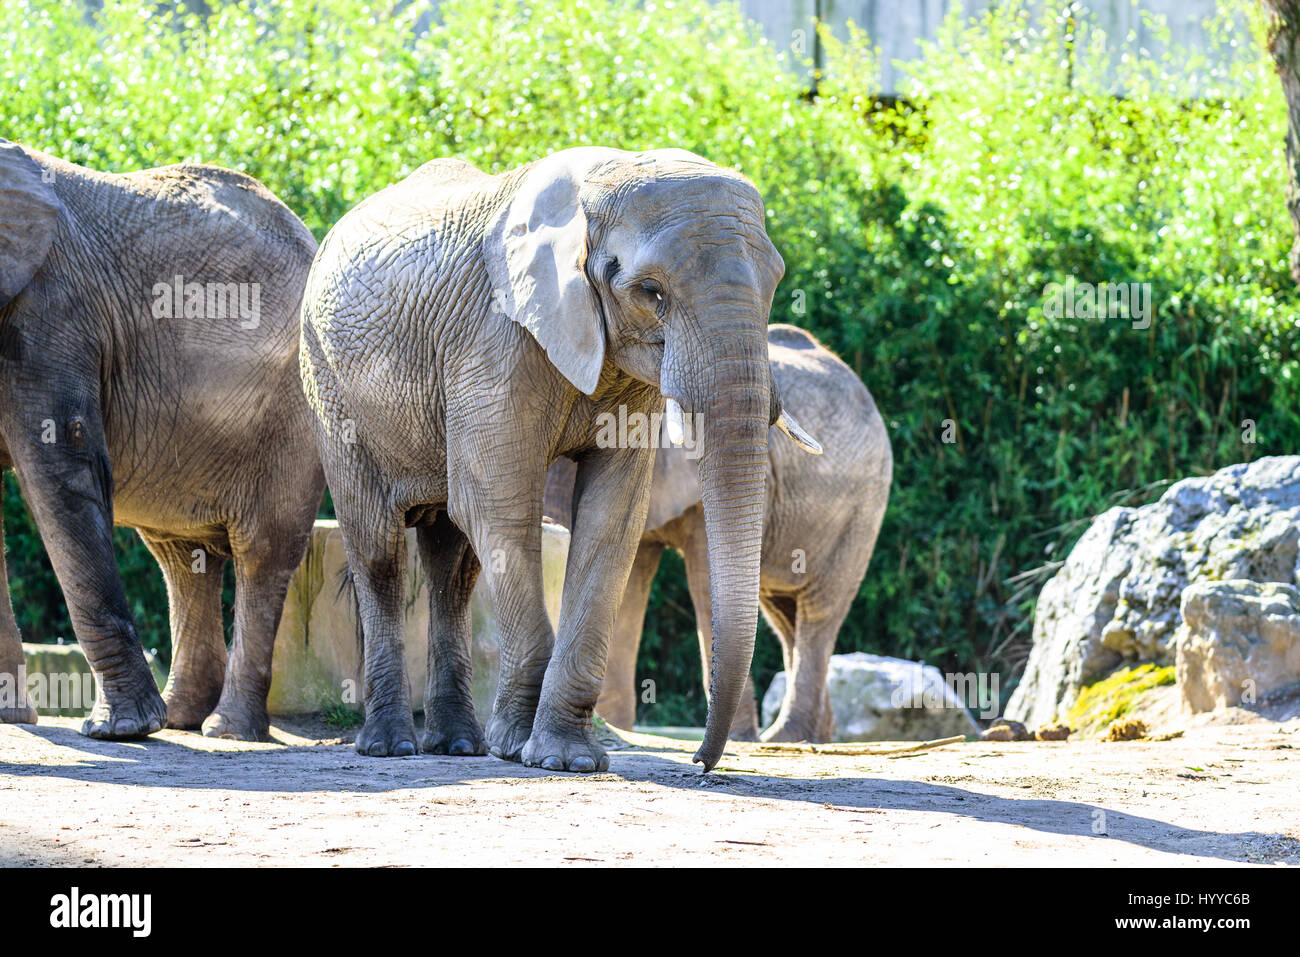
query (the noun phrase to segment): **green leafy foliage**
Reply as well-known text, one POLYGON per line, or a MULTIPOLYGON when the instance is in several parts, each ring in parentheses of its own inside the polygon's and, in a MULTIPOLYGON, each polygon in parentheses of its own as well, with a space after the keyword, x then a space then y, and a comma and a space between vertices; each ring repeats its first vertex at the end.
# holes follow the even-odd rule
MULTIPOLYGON (((876 54, 860 30, 843 42, 823 37, 826 68, 814 98, 733 6, 689 0, 445 0, 429 24, 420 5, 311 0, 266 4, 212 0, 204 18, 158 4, 109 0, 95 16, 55 0, 9 0, 0 11, 0 32, 21 41, 0 46, 0 134, 95 168, 119 169, 197 160, 249 170, 281 196, 319 236, 352 204, 432 158, 455 155, 494 172, 567 146, 685 147, 746 172, 765 194, 770 232, 788 267, 771 318, 808 327, 859 371, 886 416, 895 453, 895 485, 876 555, 837 646, 922 659, 953 671, 999 670, 1005 695, 1025 657, 1036 590, 1098 510, 1148 500, 1168 481, 1265 454, 1293 451, 1300 437, 1297 296, 1284 262, 1291 235, 1283 198, 1285 114, 1252 5, 1226 3, 1210 29, 1208 50, 1149 53, 1055 11, 1035 15, 1011 2, 970 25, 952 17, 914 66, 904 98, 873 97, 876 54), (1044 311, 1048 283, 1146 282, 1154 312, 1148 329, 1121 318, 1071 318, 1044 311)), ((641 718, 659 724, 699 723, 704 710, 692 616, 679 562, 667 558, 650 605, 640 671, 657 682, 657 701, 641 718)), ((44 639, 68 631, 59 595, 11 485, 4 503, 15 601, 26 634, 44 639)), ((134 540, 122 545, 123 574, 147 639, 165 645, 165 605, 151 560, 134 540)), ((781 663, 772 638, 762 634, 754 668, 760 692, 781 663)))

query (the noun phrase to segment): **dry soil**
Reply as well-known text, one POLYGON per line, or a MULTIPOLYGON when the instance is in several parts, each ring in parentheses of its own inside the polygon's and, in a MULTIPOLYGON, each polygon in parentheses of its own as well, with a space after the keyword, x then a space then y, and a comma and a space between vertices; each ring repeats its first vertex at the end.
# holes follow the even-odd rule
POLYGON ((1161 742, 958 743, 908 756, 878 754, 764 753, 750 746, 734 746, 716 772, 702 776, 687 744, 660 739, 612 751, 610 772, 586 776, 553 774, 489 758, 363 758, 326 728, 302 723, 277 726, 273 743, 246 745, 170 730, 138 743, 109 743, 81 737, 75 720, 51 718, 36 726, 0 726, 0 865, 597 865, 601 864, 674 865, 1300 865, 1300 720, 1189 728, 1183 737, 1161 742))

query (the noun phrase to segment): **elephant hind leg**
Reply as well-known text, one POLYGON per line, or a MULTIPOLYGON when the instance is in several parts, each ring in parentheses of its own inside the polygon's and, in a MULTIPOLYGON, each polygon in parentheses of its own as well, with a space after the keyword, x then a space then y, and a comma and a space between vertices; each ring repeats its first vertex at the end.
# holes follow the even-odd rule
POLYGON ((834 718, 827 689, 829 663, 839 628, 847 614, 852 598, 828 609, 814 598, 804 593, 797 598, 786 596, 761 598, 762 606, 782 642, 787 676, 786 691, 779 714, 762 736, 763 740, 780 742, 799 741, 825 742, 832 739, 834 731, 834 718))
POLYGON ((391 499, 386 490, 373 485, 364 488, 357 474, 347 480, 330 483, 335 492, 334 501, 354 587, 363 636, 363 683, 366 718, 354 744, 358 753, 375 757, 410 756, 418 753, 404 649, 406 550, 404 515, 381 505, 391 499))
POLYGON ((0 724, 7 723, 36 724, 38 719, 36 709, 27 692, 25 660, 20 637, 11 602, 4 556, 3 525, 0 521, 0 724))
POLYGON ((200 542, 159 539, 141 531, 140 536, 159 564, 167 587, 172 645, 172 662, 163 696, 167 706, 167 727, 196 731, 217 705, 225 676, 227 660, 221 601, 225 556, 215 553, 200 542))
POLYGON ((428 753, 458 756, 487 754, 486 738, 475 713, 472 695, 471 627, 470 600, 481 567, 467 538, 443 511, 434 521, 417 527, 417 542, 429 599, 428 678, 424 707, 425 730, 421 740, 421 749, 428 753))
POLYGON ((252 741, 267 740, 270 726, 266 702, 271 683, 274 642, 284 607, 288 587, 305 551, 310 533, 310 522, 293 524, 277 522, 246 533, 231 532, 235 589, 233 639, 217 706, 201 725, 206 736, 252 741))

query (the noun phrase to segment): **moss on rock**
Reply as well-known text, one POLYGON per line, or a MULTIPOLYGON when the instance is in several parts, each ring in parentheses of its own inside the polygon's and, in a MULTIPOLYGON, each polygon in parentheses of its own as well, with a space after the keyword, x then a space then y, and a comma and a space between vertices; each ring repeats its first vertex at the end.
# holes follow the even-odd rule
POLYGON ((1105 732, 1113 722, 1129 713, 1140 698, 1153 688, 1175 684, 1175 667, 1146 663, 1133 668, 1121 668, 1082 689, 1065 718, 1064 722, 1085 736, 1095 736, 1105 732))

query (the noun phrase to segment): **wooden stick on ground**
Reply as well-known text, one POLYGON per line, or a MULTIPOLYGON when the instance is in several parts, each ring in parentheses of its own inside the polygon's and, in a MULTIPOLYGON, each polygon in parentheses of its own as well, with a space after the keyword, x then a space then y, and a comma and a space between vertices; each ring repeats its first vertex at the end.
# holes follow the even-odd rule
MULTIPOLYGON (((803 754, 818 754, 848 756, 872 756, 901 757, 965 741, 963 734, 946 738, 915 742, 879 742, 827 744, 787 743, 729 742, 728 750, 738 754, 765 756, 793 756, 803 754)), ((662 750, 687 751, 698 747, 699 742, 617 729, 610 729, 631 746, 662 750)))

